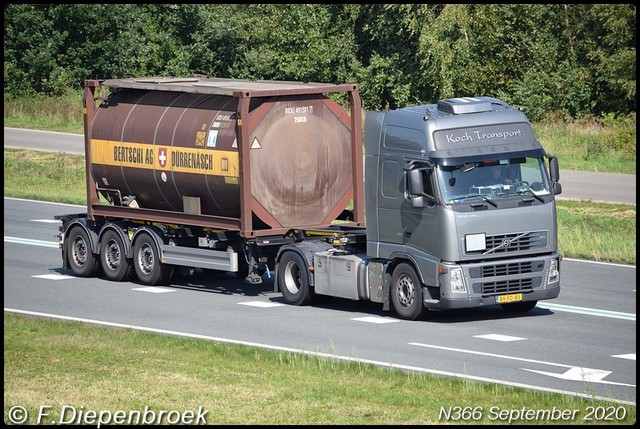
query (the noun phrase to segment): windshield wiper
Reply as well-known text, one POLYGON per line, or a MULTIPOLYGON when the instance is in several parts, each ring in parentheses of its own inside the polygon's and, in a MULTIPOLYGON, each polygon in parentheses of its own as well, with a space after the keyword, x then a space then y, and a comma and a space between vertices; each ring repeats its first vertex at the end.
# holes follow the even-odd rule
POLYGON ((522 196, 523 193, 528 193, 539 201, 544 203, 544 199, 538 195, 534 193, 531 189, 522 187, 519 187, 515 190, 522 196))
POLYGON ((497 207, 497 205, 495 202, 483 195, 478 193, 471 193, 473 194, 469 194, 453 198, 453 201, 458 201, 471 198, 478 197, 489 203, 495 207, 497 207))

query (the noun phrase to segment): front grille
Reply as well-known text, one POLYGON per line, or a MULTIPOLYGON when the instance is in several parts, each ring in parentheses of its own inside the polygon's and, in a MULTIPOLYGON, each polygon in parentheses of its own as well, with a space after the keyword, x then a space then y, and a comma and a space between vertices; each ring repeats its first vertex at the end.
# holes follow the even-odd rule
POLYGON ((539 272, 544 270, 545 262, 543 261, 526 261, 528 262, 510 263, 482 266, 469 269, 469 276, 472 278, 484 278, 500 276, 524 274, 539 272))
POLYGON ((535 249, 542 249, 547 247, 548 237, 547 231, 535 231, 531 232, 486 236, 485 240, 486 246, 485 250, 472 251, 466 252, 466 255, 476 255, 499 254, 527 251, 535 249))
POLYGON ((473 283, 472 287, 474 292, 484 295, 494 295, 507 293, 526 292, 531 291, 535 288, 540 286, 542 282, 542 277, 532 277, 534 278, 515 279, 499 281, 479 283, 473 283))

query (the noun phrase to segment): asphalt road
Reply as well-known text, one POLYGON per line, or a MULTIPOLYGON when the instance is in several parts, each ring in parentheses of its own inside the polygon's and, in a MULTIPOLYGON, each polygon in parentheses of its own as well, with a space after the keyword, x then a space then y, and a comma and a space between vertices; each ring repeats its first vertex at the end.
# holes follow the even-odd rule
MULTIPOLYGON (((619 203, 636 205, 636 176, 627 174, 585 172, 569 170, 561 170, 560 181, 564 190, 557 199, 586 200, 597 202, 619 203)), ((75 134, 48 132, 4 127, 4 147, 9 148, 15 148, 57 152, 59 151, 78 154, 84 154, 84 142, 83 135, 75 134)))
POLYGON ((63 319, 241 344, 264 348, 329 356, 339 360, 355 360, 400 370, 518 386, 529 389, 636 403, 636 267, 566 259, 562 263, 562 289, 559 298, 540 302, 535 309, 525 314, 506 313, 499 306, 435 313, 426 321, 407 321, 397 318, 393 312, 384 312, 380 304, 336 298, 327 304, 303 307, 286 305, 280 293, 273 293, 273 278, 265 273, 263 285, 247 285, 233 274, 197 272, 194 276, 175 278, 168 287, 146 287, 136 282, 113 282, 99 278, 78 278, 69 270, 62 269, 61 253, 54 238, 60 223, 53 221, 54 215, 84 212, 84 207, 4 198, 4 311, 40 317, 63 319))

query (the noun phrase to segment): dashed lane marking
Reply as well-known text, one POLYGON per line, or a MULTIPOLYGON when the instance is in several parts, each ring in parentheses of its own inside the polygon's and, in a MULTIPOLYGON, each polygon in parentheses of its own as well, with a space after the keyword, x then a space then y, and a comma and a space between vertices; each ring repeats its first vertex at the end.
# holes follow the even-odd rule
POLYGON ((400 321, 401 320, 391 318, 381 317, 366 316, 366 317, 355 318, 351 319, 355 321, 360 321, 362 322, 378 324, 395 323, 400 321))
POLYGON ((240 302, 237 304, 256 307, 265 308, 284 306, 284 304, 271 302, 257 301, 249 301, 247 302, 240 302))
POLYGON ((138 291, 152 293, 158 294, 165 293, 173 292, 177 291, 174 289, 159 287, 155 287, 151 286, 149 287, 134 288, 131 290, 136 291, 138 291))
POLYGON ((40 278, 50 280, 62 280, 73 279, 77 279, 78 277, 60 274, 46 274, 42 275, 34 275, 30 277, 36 278, 40 278))
POLYGON ((488 334, 484 335, 478 335, 473 337, 477 338, 486 339, 490 340, 506 342, 519 341, 527 339, 525 338, 503 335, 497 334, 488 334))
POLYGON ((631 353, 629 354, 612 355, 611 357, 625 359, 636 361, 636 355, 635 353, 631 353))

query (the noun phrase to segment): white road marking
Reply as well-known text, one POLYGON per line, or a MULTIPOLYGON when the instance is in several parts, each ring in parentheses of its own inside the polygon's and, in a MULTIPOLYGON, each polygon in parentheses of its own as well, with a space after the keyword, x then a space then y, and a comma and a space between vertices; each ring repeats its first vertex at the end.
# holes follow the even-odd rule
POLYGON ((238 304, 242 305, 253 306, 253 307, 268 308, 275 307, 284 306, 284 304, 271 302, 257 301, 251 301, 247 302, 239 302, 238 304))
POLYGON ((60 280, 73 279, 77 279, 78 277, 60 274, 46 274, 42 275, 36 275, 30 276, 34 278, 39 278, 51 280, 60 280))
POLYGON ((21 238, 6 236, 4 236, 4 241, 7 242, 15 243, 32 245, 39 246, 55 248, 59 248, 59 244, 56 242, 52 242, 46 241, 21 238))
POLYGON ((134 288, 131 290, 136 291, 154 293, 158 294, 163 293, 174 292, 177 290, 173 289, 160 287, 149 286, 149 287, 134 288))
POLYGON ((633 384, 622 383, 603 380, 603 378, 610 374, 612 371, 607 371, 578 367, 574 367, 561 374, 543 371, 521 368, 522 370, 565 380, 614 385, 633 387, 637 387, 633 384))
POLYGON ((636 320, 636 315, 634 314, 614 311, 594 309, 590 308, 555 304, 545 302, 543 303, 539 302, 537 305, 538 307, 557 311, 561 311, 573 313, 582 314, 605 317, 627 320, 636 320))
POLYGON ((626 359, 635 361, 636 360, 636 356, 635 352, 630 354, 612 355, 611 357, 626 359))
POLYGON ((602 382, 602 379, 611 373, 611 371, 605 371, 601 370, 577 367, 574 367, 561 374, 554 373, 543 371, 524 369, 523 370, 567 380, 591 382, 602 382))
POLYGON ((546 361, 537 360, 525 358, 520 358, 516 357, 476 351, 464 349, 455 348, 433 345, 430 344, 416 343, 413 342, 408 344, 410 345, 441 350, 451 351, 461 353, 471 354, 505 359, 514 360, 532 363, 549 365, 570 368, 574 367, 571 365, 559 364, 546 361))
POLYGON ((473 337, 478 338, 492 340, 506 342, 517 341, 526 340, 526 338, 516 337, 497 334, 488 334, 484 335, 478 335, 473 337))
POLYGON ((367 317, 352 318, 351 320, 364 322, 378 324, 395 323, 401 321, 398 319, 382 317, 366 316, 367 317))
POLYGON ((579 259, 569 258, 563 258, 563 261, 570 261, 583 263, 596 264, 612 266, 629 268, 636 269, 636 266, 634 265, 623 264, 607 262, 595 261, 579 259))
POLYGON ((601 379, 612 372, 609 371, 578 367, 570 365, 532 359, 516 357, 476 351, 418 343, 408 343, 412 345, 423 347, 457 352, 485 356, 494 357, 502 359, 519 361, 538 364, 569 368, 565 373, 559 374, 544 371, 540 371, 523 368, 520 369, 527 371, 562 379, 568 380, 591 381, 587 378, 592 378, 594 382, 616 385, 636 387, 635 385, 606 381, 601 379))

